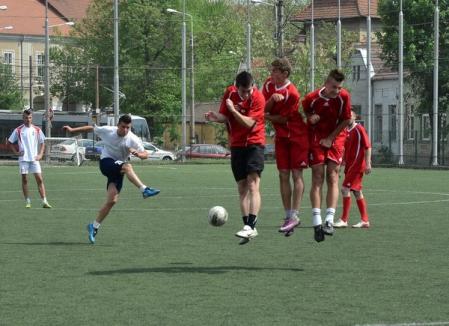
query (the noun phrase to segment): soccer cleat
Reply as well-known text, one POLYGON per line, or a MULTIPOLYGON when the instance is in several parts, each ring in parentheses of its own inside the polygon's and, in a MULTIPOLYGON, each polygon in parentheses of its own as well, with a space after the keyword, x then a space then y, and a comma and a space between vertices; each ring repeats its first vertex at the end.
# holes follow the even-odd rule
POLYGON ((370 225, 369 221, 365 222, 363 221, 361 221, 356 224, 352 225, 352 228, 369 228, 370 226, 370 225))
POLYGON ((258 234, 257 230, 255 228, 253 229, 248 225, 244 225, 243 229, 239 231, 235 234, 238 237, 248 239, 252 239, 256 237, 258 234))
POLYGON ((144 199, 150 197, 154 196, 160 193, 160 190, 158 189, 147 187, 143 192, 143 197, 144 199))
POLYGON ((291 236, 292 235, 293 235, 295 229, 293 227, 291 230, 284 232, 284 236, 287 237, 291 236))
POLYGON ((98 229, 94 228, 93 224, 92 223, 87 225, 88 234, 88 238, 91 243, 94 244, 95 242, 95 237, 98 231, 98 229))
POLYGON ((27 202, 25 208, 31 208, 31 203, 29 202, 27 202))
POLYGON ((333 224, 334 228, 346 228, 348 226, 348 222, 341 219, 340 219, 333 224))
POLYGON ((325 235, 327 235, 332 236, 335 232, 335 230, 332 223, 328 221, 326 221, 323 226, 322 229, 325 235))
POLYGON ((288 232, 292 230, 299 225, 300 225, 300 220, 296 217, 291 217, 293 218, 285 219, 283 225, 279 228, 279 232, 288 232))
POLYGON ((43 202, 42 205, 43 208, 52 208, 52 206, 47 202, 43 202))
POLYGON ((244 245, 248 243, 249 243, 250 239, 248 238, 241 238, 239 242, 239 245, 244 245))
POLYGON ((322 225, 316 225, 318 226, 314 226, 314 238, 316 242, 321 242, 325 240, 325 236, 322 225))

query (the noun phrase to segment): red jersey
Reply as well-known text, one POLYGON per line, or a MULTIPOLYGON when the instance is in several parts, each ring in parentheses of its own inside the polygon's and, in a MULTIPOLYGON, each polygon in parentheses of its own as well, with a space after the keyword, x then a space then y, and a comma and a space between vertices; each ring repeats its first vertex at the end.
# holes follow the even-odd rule
MULTIPOLYGON (((345 120, 349 120, 351 117, 351 105, 349 92, 344 89, 341 90, 337 97, 333 98, 328 98, 323 95, 324 87, 307 94, 302 103, 305 114, 317 114, 320 116, 320 120, 314 125, 309 125, 309 132, 312 145, 313 144, 318 144, 320 140, 327 137, 335 130, 339 123, 345 120)), ((344 142, 345 137, 345 133, 343 130, 334 140, 335 143, 344 142)))
POLYGON ((261 92, 255 87, 254 87, 251 95, 245 100, 240 97, 237 86, 231 86, 226 89, 223 97, 219 111, 219 112, 228 118, 227 126, 231 147, 246 147, 255 144, 265 145, 265 124, 264 113, 265 101, 261 92), (226 106, 226 99, 231 99, 235 106, 238 112, 245 116, 250 117, 256 122, 252 128, 247 128, 240 124, 228 110, 226 106))
POLYGON ((273 94, 281 94, 284 98, 284 100, 279 102, 275 102, 270 112, 271 115, 279 115, 288 119, 286 124, 273 123, 276 133, 276 137, 281 138, 296 138, 307 133, 307 126, 299 112, 300 94, 294 84, 289 81, 281 87, 277 87, 274 82, 273 83, 270 76, 264 83, 262 92, 267 102, 273 94))
POLYGON ((345 168, 345 173, 350 170, 354 170, 363 173, 365 170, 366 165, 365 156, 365 150, 371 147, 369 138, 363 126, 356 123, 352 128, 346 128, 345 132, 346 134, 345 150, 344 159, 346 163, 345 168))

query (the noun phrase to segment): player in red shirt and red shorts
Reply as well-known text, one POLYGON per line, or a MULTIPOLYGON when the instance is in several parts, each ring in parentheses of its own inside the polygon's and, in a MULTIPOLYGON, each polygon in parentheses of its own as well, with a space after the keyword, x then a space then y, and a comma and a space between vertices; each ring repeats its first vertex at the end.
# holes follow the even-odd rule
POLYGON ((280 192, 285 213, 285 218, 278 232, 283 232, 285 236, 290 236, 293 232, 295 227, 300 224, 299 211, 304 191, 303 169, 308 167, 308 156, 309 144, 307 126, 302 117, 299 111, 300 95, 296 87, 288 78, 291 72, 291 66, 287 58, 275 59, 271 64, 271 73, 269 78, 265 81, 262 91, 267 102, 265 106, 266 120, 270 120, 275 130, 275 154, 277 167, 279 172, 280 188, 280 192), (293 190, 290 181, 290 175, 293 182, 293 190))
POLYGON ((264 167, 265 123, 264 114, 265 100, 262 94, 253 84, 253 78, 250 73, 243 71, 236 76, 235 85, 228 87, 225 92, 218 113, 210 111, 204 114, 207 121, 226 123, 231 150, 231 167, 238 189, 240 204, 244 226, 242 230, 237 232, 236 236, 241 238, 240 244, 245 244, 258 235, 256 228, 257 217, 261 204, 261 198, 259 189, 260 183, 260 177, 264 167))
POLYGON ((364 127, 356 122, 356 114, 353 110, 351 113, 351 121, 349 125, 346 129, 346 136, 344 162, 345 166, 345 178, 342 184, 341 190, 343 198, 343 213, 339 220, 335 222, 334 227, 348 227, 349 214, 351 206, 351 190, 354 194, 361 217, 361 221, 353 225, 354 228, 369 228, 370 224, 368 215, 366 202, 362 192, 362 183, 364 174, 369 174, 371 171, 371 147, 369 138, 364 127))
POLYGON ((333 222, 339 194, 339 171, 344 152, 345 134, 344 130, 350 122, 351 110, 350 95, 342 86, 345 76, 340 70, 334 68, 329 74, 323 87, 308 94, 302 102, 304 111, 306 113, 309 130, 310 151, 309 162, 312 169, 312 184, 310 194, 312 209, 312 223, 314 227, 314 237, 317 242, 325 241, 325 235, 333 235, 334 231, 333 222), (325 176, 327 184, 327 193, 326 200, 327 208, 325 222, 322 224, 321 209, 321 194, 325 176))

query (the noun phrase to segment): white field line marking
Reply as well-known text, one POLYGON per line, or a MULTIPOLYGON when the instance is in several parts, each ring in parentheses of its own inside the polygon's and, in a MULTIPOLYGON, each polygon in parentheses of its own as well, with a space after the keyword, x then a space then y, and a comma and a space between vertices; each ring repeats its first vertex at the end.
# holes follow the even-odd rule
POLYGON ((442 321, 440 322, 426 322, 416 323, 414 322, 410 323, 390 324, 358 324, 354 326, 438 326, 449 325, 449 321, 442 321))

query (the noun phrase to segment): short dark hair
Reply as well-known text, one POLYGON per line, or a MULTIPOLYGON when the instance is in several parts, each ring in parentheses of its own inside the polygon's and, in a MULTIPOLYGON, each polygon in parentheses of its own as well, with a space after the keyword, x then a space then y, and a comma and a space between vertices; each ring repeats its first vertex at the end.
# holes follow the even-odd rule
POLYGON ((329 79, 331 78, 340 83, 341 82, 345 80, 345 76, 342 70, 338 69, 334 69, 330 71, 327 79, 329 79))
POLYGON ((132 121, 131 115, 127 114, 123 114, 125 115, 122 115, 119 119, 118 123, 130 124, 132 121))
POLYGON ((32 114, 32 109, 26 109, 23 111, 23 115, 27 115, 27 116, 32 114))
POLYGON ((282 58, 278 58, 274 60, 271 64, 272 68, 276 69, 282 72, 288 72, 287 78, 289 76, 290 76, 292 69, 291 65, 288 59, 289 58, 283 57, 282 58))
POLYGON ((252 75, 249 72, 245 71, 241 71, 236 77, 235 84, 237 88, 242 87, 248 88, 252 86, 253 84, 253 79, 252 75))

